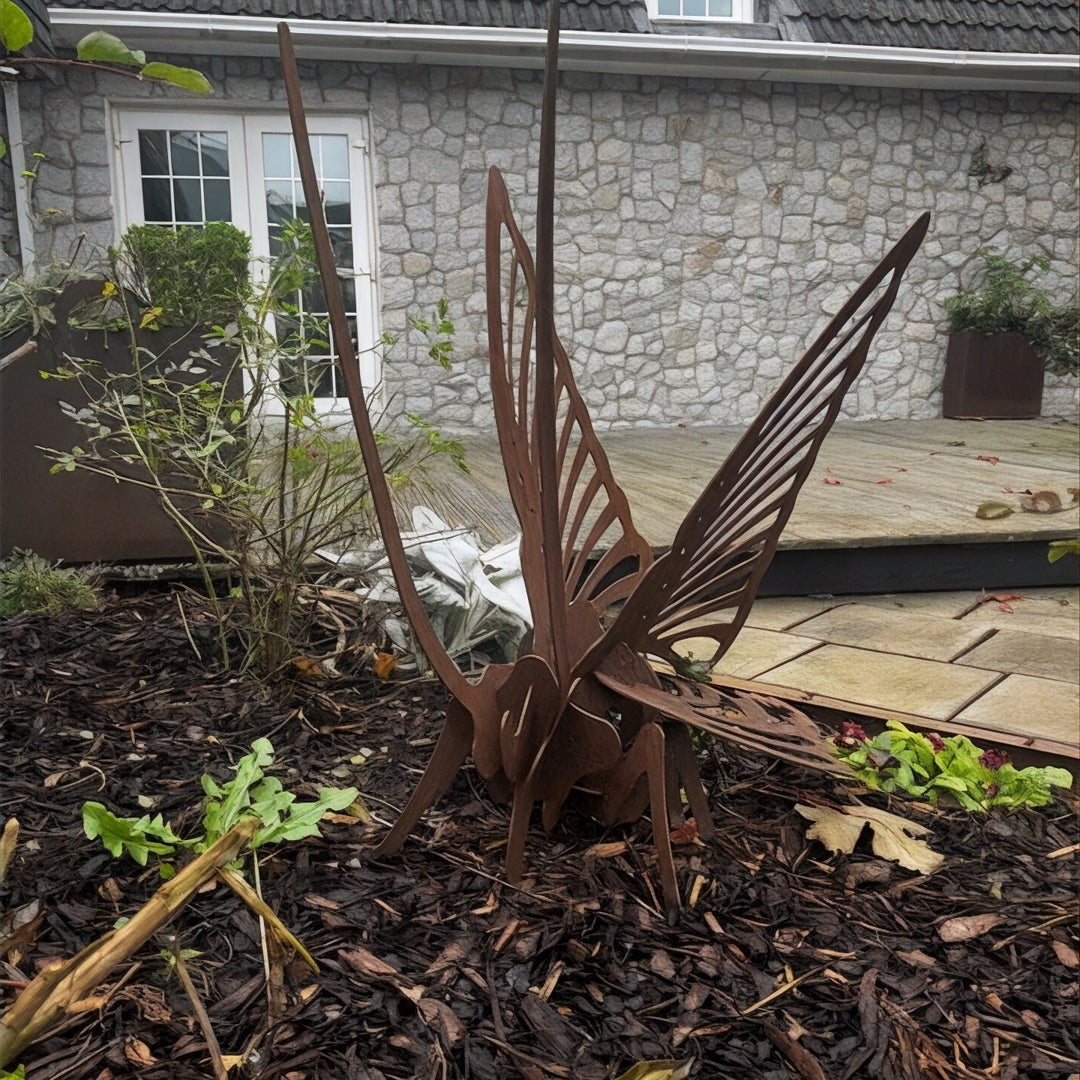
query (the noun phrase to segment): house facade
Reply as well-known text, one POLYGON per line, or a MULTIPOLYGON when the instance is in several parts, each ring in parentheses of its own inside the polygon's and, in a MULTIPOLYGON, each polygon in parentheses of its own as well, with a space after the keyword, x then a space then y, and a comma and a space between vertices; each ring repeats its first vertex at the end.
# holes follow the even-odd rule
MULTIPOLYGON (((971 281, 983 246, 1013 257, 1045 254, 1054 265, 1039 282, 1063 301, 1077 288, 1077 5, 1071 0, 941 0, 933 5, 869 0, 565 0, 556 187, 557 322, 598 428, 739 422, 751 418, 832 313, 916 215, 931 210, 932 229, 844 412, 864 419, 939 416, 947 329, 939 301, 971 281)), ((487 168, 503 169, 525 236, 532 234, 546 4, 535 0, 238 0, 214 6, 195 0, 100 4, 63 1, 49 8, 54 46, 61 52, 94 28, 108 29, 130 45, 205 72, 215 89, 212 99, 88 70, 19 79, 17 102, 7 101, 8 142, 16 124, 24 154, 40 153, 32 179, 2 168, 0 207, 11 210, 3 246, 8 271, 31 255, 37 264, 102 248, 131 223, 231 220, 252 234, 257 252, 268 253, 277 227, 302 205, 276 53, 275 23, 287 16, 293 29, 328 217, 361 347, 447 299, 456 329, 453 371, 446 375, 403 341, 383 355, 365 353, 363 376, 370 386, 380 381, 394 414, 417 413, 451 431, 487 431, 491 423, 484 334, 483 227, 487 168)), ((1043 413, 1077 416, 1077 379, 1049 376, 1043 413)), ((327 409, 342 405, 332 380, 322 387, 327 409)))

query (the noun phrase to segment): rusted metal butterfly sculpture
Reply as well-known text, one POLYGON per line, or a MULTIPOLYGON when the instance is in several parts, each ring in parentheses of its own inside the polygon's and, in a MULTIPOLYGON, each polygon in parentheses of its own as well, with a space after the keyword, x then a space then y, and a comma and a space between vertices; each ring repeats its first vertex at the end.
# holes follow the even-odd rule
POLYGON ((514 218, 500 171, 490 169, 486 221, 487 323, 493 404, 509 492, 522 531, 521 562, 534 624, 514 663, 490 665, 474 681, 465 677, 439 642, 414 586, 383 474, 347 326, 312 163, 293 50, 287 26, 280 26, 281 53, 296 146, 331 325, 368 474, 371 495, 398 590, 419 643, 452 698, 434 752, 402 815, 376 850, 394 854, 470 755, 494 799, 512 803, 505 871, 511 883, 521 879, 529 820, 538 801, 548 830, 571 794, 604 825, 633 821, 649 808, 665 907, 674 914, 681 902, 668 831, 683 819, 682 789, 703 839, 715 830, 688 731, 703 730, 749 749, 826 771, 839 768, 810 718, 780 701, 718 688, 699 678, 730 646, 742 626, 799 491, 881 324, 892 306, 901 277, 927 230, 929 215, 922 216, 877 267, 806 353, 739 442, 681 524, 669 551, 657 559, 633 526, 628 500, 615 480, 554 327, 553 222, 555 97, 559 3, 552 4, 543 95, 535 262, 514 218), (668 661, 676 674, 659 673, 645 657, 668 661), (708 651, 692 666, 687 645, 708 651))

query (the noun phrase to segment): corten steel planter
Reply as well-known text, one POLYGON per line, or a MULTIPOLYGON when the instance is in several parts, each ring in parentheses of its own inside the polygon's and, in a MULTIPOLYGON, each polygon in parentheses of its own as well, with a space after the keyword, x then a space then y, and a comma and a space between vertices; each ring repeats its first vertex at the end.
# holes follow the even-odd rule
POLYGON ((959 332, 950 335, 943 388, 943 414, 946 418, 1025 419, 1037 417, 1041 414, 1044 368, 1028 341, 1021 334, 1013 332, 989 335, 971 332, 959 332))
MULTIPOLYGON (((153 491, 79 470, 50 475, 50 463, 38 446, 68 450, 82 439, 84 430, 61 413, 61 400, 79 408, 87 403, 74 380, 42 379, 39 370, 55 370, 65 354, 99 360, 110 372, 130 371, 130 339, 127 333, 77 330, 67 325, 68 315, 77 304, 101 295, 102 281, 80 281, 66 290, 56 303, 57 327, 38 336, 38 351, 9 364, 0 373, 0 552, 7 555, 14 548, 30 549, 47 559, 74 563, 172 560, 192 557, 192 551, 180 532, 163 512, 153 491)), ((203 343, 198 331, 169 328, 159 332, 145 331, 138 335, 140 343, 163 359, 181 360, 203 343)), ((20 344, 18 337, 0 342, 0 355, 6 355, 20 344)), ((225 539, 226 532, 219 525, 211 530, 217 540, 225 539)), ((241 397, 238 371, 236 396, 241 397)))

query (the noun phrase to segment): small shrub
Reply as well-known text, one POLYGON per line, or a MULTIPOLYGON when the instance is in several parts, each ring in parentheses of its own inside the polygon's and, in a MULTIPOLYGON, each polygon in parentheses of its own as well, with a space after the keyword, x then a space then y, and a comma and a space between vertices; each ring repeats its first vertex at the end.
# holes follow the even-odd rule
POLYGON ((1043 257, 1033 255, 1020 264, 982 248, 978 253, 983 260, 981 289, 964 292, 941 301, 948 314, 950 333, 971 332, 986 334, 1016 332, 1022 334, 1051 371, 1076 374, 1080 365, 1080 306, 1075 302, 1061 307, 1028 279, 1033 270, 1046 272, 1051 264, 1043 257))
POLYGON ((64 568, 51 564, 31 551, 16 549, 0 575, 0 615, 11 615, 29 611, 57 613, 73 609, 92 609, 100 606, 100 591, 92 571, 72 568, 64 568))
POLYGON ((203 227, 186 226, 174 229, 158 225, 136 225, 126 230, 119 247, 109 250, 114 267, 121 268, 122 284, 148 300, 157 326, 211 326, 232 322, 251 293, 249 278, 251 243, 248 235, 227 222, 211 222, 203 227))

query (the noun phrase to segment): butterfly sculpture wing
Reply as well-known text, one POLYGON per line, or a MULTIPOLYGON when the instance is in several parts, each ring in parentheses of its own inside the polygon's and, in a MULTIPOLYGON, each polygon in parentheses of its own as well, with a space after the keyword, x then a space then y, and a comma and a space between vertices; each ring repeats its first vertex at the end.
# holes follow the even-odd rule
POLYGON ((924 214, 917 220, 838 313, 759 414, 687 515, 667 552, 645 572, 603 638, 583 655, 576 673, 591 670, 616 643, 627 643, 637 651, 667 659, 677 670, 705 672, 723 655, 741 629, 800 489, 841 406, 844 394, 860 371, 874 336, 893 304, 902 275, 926 232, 930 215, 924 214), (705 650, 698 658, 688 655, 689 645, 705 650))
POLYGON ((588 600, 601 613, 630 593, 638 576, 652 561, 651 548, 633 527, 628 499, 615 480, 605 452, 594 431, 586 405, 576 385, 569 359, 554 330, 554 394, 549 402, 537 402, 535 360, 537 274, 529 248, 515 222, 504 180, 496 168, 490 169, 487 211, 487 300, 490 371, 494 411, 511 500, 522 528, 522 559, 539 641, 548 633, 547 598, 535 568, 543 567, 539 518, 543 498, 538 429, 544 418, 537 411, 549 410, 557 433, 555 467, 561 560, 562 605, 568 610, 575 602, 588 600), (504 260, 505 244, 510 258, 504 260))

